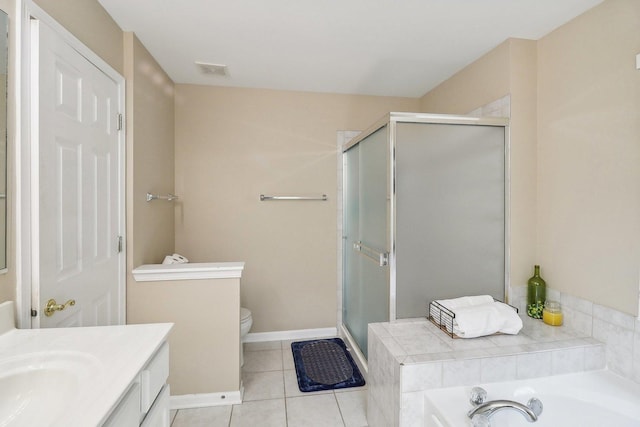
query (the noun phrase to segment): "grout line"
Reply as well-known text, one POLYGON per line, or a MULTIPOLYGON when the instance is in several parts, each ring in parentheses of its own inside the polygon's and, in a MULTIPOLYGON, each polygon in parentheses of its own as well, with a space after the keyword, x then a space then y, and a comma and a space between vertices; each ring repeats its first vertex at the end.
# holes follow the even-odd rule
POLYGON ((284 383, 284 370, 283 373, 283 385, 285 389, 284 401, 285 417, 285 427, 288 427, 289 419, 288 409, 286 391, 286 386, 284 383))
POLYGON ((334 399, 336 403, 338 409, 342 420, 343 426, 346 426, 346 423, 345 418, 343 412, 336 395, 335 390, 333 392, 334 399))
POLYGON ((239 406, 237 405, 232 405, 232 407, 230 413, 228 422, 227 427, 231 427, 232 417, 233 419, 233 413, 236 406, 239 406))

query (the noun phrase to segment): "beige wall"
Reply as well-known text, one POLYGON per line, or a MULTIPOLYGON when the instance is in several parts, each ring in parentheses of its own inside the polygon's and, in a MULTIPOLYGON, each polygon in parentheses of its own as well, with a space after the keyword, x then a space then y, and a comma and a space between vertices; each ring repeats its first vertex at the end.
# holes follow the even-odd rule
POLYGON ((538 128, 539 231, 538 254, 548 284, 561 290, 631 314, 637 314, 640 259, 640 71, 635 69, 635 57, 640 51, 640 2, 636 0, 608 0, 540 40, 538 46, 538 77, 539 81, 538 128))
POLYGON ((122 75, 123 72, 123 34, 120 28, 99 3, 95 0, 34 0, 34 2, 92 50, 122 75))
POLYGON ((204 393, 216 393, 240 391, 240 311, 239 307, 240 289, 239 279, 203 279, 150 282, 137 282, 130 286, 129 295, 131 299, 142 300, 152 295, 152 302, 140 305, 130 316, 129 323, 146 323, 171 322, 175 324, 169 337, 170 353, 170 372, 168 381, 171 386, 171 396, 204 393))
MULTIPOLYGON (((145 198, 147 191, 156 194, 174 193, 174 87, 173 83, 133 33, 125 33, 125 76, 127 83, 127 248, 127 272, 143 264, 161 263, 165 255, 174 253, 174 203, 158 200, 147 202, 145 198)), ((133 293, 132 289, 139 286, 128 272, 127 283, 127 318, 134 319, 134 312, 149 304, 155 298, 152 287, 145 293, 133 293)))
POLYGON ((0 0, 0 9, 6 12, 9 18, 9 72, 7 88, 7 145, 6 149, 7 159, 7 167, 6 178, 7 182, 6 215, 7 224, 6 229, 6 251, 7 273, 0 275, 0 302, 16 299, 16 274, 15 251, 16 253, 14 204, 15 196, 15 171, 13 158, 15 157, 17 120, 16 111, 16 75, 17 71, 16 50, 18 43, 15 20, 16 16, 15 3, 10 0, 0 0))
POLYGON ((510 184, 510 269, 511 283, 515 285, 524 284, 531 273, 531 267, 535 261, 536 193, 536 42, 518 39, 509 39, 423 96, 421 100, 421 110, 425 112, 464 114, 509 94, 511 99, 510 158, 511 167, 510 184))
POLYGON ((464 114, 509 94, 510 69, 509 64, 510 55, 509 42, 506 41, 488 53, 443 82, 423 96, 420 100, 420 108, 422 112, 449 114, 464 114))
POLYGON ((176 191, 182 198, 176 217, 176 250, 194 261, 246 261, 241 287, 242 304, 252 310, 254 321, 252 332, 277 331, 336 326, 337 252, 337 134, 337 130, 362 130, 389 111, 415 111, 418 107, 418 99, 338 95, 251 89, 176 85, 176 191), (329 195, 328 202, 259 202, 259 194, 329 195))
POLYGON ((536 200, 537 178, 536 171, 537 117, 536 113, 537 95, 536 62, 537 44, 533 41, 518 39, 509 39, 509 82, 511 98, 510 142, 510 277, 512 286, 524 285, 533 272, 533 264, 539 262, 536 253, 536 200))
POLYGON ((421 110, 432 112, 465 113, 510 92, 511 99, 511 285, 524 285, 534 263, 540 263, 548 285, 552 288, 632 314, 638 314, 638 292, 640 273, 640 143, 640 72, 635 69, 635 55, 640 52, 640 3, 634 0, 608 0, 536 42, 510 39, 424 96, 421 101, 421 110))

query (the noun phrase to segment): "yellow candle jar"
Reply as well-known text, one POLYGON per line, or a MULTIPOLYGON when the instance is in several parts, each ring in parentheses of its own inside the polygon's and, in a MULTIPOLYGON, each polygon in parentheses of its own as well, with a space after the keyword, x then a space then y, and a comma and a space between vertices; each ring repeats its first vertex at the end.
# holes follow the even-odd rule
POLYGON ((543 315, 542 319, 544 323, 553 326, 559 326, 563 324, 563 315, 558 302, 554 301, 546 301, 543 311, 543 315))

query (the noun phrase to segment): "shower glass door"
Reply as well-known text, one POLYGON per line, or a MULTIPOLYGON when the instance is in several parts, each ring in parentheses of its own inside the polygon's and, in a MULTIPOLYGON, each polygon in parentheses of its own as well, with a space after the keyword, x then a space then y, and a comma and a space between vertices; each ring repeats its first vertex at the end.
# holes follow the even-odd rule
POLYGON ((345 180, 343 254, 344 258, 343 283, 343 322, 363 353, 367 358, 367 329, 369 323, 389 321, 389 267, 386 258, 389 251, 389 148, 386 125, 365 138, 345 152, 345 180))
POLYGON ((395 165, 396 199, 395 261, 396 281, 396 319, 420 317, 424 316, 431 301, 469 295, 487 294, 504 301, 505 291, 505 127, 446 123, 398 123, 396 127, 395 165))

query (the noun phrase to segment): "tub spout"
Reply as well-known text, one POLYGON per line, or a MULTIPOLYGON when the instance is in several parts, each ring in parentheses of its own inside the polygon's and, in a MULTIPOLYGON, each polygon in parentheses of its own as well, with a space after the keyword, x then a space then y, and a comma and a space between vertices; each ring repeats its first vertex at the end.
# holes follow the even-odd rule
POLYGON ((537 421, 538 417, 542 412, 543 406, 541 401, 536 398, 532 398, 528 401, 526 406, 518 402, 509 400, 494 400, 483 403, 471 409, 467 414, 469 418, 473 418, 474 415, 481 414, 488 418, 492 416, 496 412, 505 409, 510 409, 521 413, 529 422, 533 422, 537 421))

